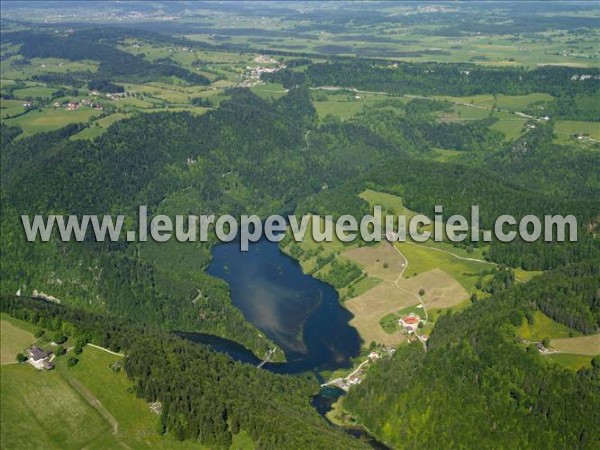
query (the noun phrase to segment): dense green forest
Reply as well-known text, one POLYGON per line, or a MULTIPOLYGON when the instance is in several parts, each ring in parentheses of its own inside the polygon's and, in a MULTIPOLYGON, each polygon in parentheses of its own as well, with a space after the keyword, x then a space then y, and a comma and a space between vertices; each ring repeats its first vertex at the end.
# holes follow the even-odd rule
POLYGON ((393 446, 429 448, 451 447, 480 448, 596 448, 599 438, 598 426, 600 360, 595 359, 591 368, 574 373, 544 360, 537 350, 520 343, 516 329, 524 320, 533 321, 533 312, 539 308, 557 320, 584 332, 598 332, 600 315, 598 292, 600 285, 599 261, 595 260, 543 275, 525 284, 501 292, 463 312, 440 317, 429 340, 426 354, 418 345, 398 348, 393 358, 371 367, 364 383, 353 389, 343 405, 381 439, 393 446))
POLYGON ((62 332, 82 345, 88 342, 126 353, 124 368, 134 387, 135 394, 149 402, 161 401, 162 411, 157 421, 157 431, 172 433, 178 440, 191 439, 216 449, 230 447, 233 436, 241 431, 248 433, 259 448, 269 449, 292 448, 320 448, 343 449, 366 448, 362 443, 327 423, 310 405, 310 397, 319 388, 314 377, 277 375, 253 366, 232 361, 228 356, 214 352, 207 347, 159 332, 155 327, 146 326, 141 322, 66 308, 49 302, 3 295, 0 300, 1 311, 49 330, 62 332))
POLYGON ((531 70, 521 68, 509 69, 484 68, 471 64, 397 63, 378 63, 358 60, 351 63, 334 63, 312 64, 305 73, 312 86, 341 86, 373 91, 382 91, 397 94, 448 95, 462 96, 489 93, 498 94, 521 95, 537 92, 546 92, 555 96, 597 93, 600 88, 599 69, 546 66, 531 70), (580 80, 581 75, 590 75, 590 79, 580 80), (575 75, 578 80, 572 80, 575 75))

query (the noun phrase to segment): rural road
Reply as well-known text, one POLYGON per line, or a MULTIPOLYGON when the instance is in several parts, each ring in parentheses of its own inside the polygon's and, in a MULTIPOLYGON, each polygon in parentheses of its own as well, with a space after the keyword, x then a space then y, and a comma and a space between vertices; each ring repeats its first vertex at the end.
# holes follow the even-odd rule
POLYGON ((113 355, 118 356, 124 357, 125 355, 121 353, 114 352, 110 350, 103 347, 101 347, 91 343, 86 344, 90 346, 106 352, 113 355))

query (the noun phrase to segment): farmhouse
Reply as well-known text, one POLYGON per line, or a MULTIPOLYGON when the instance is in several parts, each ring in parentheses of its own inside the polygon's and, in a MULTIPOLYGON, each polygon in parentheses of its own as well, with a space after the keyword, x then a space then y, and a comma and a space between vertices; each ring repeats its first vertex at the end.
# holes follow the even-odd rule
POLYGON ((43 369, 50 370, 54 368, 54 366, 50 360, 51 352, 47 352, 43 350, 36 346, 32 346, 28 351, 29 363, 38 369, 43 369))
POLYGON ((372 362, 378 360, 380 357, 379 353, 374 351, 368 355, 368 359, 372 362))
POLYGON ((415 331, 421 321, 420 317, 413 313, 412 313, 407 316, 403 318, 398 320, 398 324, 406 330, 409 334, 415 331))

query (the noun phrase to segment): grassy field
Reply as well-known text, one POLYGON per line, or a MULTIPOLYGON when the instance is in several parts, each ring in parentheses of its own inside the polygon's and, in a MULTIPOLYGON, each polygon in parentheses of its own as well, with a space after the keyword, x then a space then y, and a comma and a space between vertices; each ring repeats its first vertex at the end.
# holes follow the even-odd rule
POLYGON ((475 106, 468 104, 463 105, 461 104, 455 104, 450 109, 438 112, 437 116, 441 122, 460 122, 468 120, 480 120, 489 117, 490 111, 482 106, 475 106))
POLYGON ((600 139, 600 123, 596 122, 575 121, 557 120, 554 128, 554 132, 556 136, 556 142, 563 143, 574 142, 573 136, 574 134, 581 135, 589 135, 589 138, 599 141, 600 139))
MULTIPOLYGON (((402 215, 406 216, 407 226, 412 218, 418 213, 404 206, 402 198, 392 194, 367 189, 359 194, 359 197, 368 202, 371 207, 378 205, 382 207, 382 215, 390 214, 391 215, 402 215)), ((475 248, 470 252, 463 248, 459 247, 455 247, 452 243, 448 241, 446 231, 444 226, 442 230, 442 238, 448 242, 437 242, 430 240, 418 245, 423 245, 432 248, 449 252, 461 257, 465 258, 484 259, 483 253, 487 247, 485 246, 475 248)), ((422 231, 428 231, 433 233, 433 224, 422 227, 422 231)), ((452 154, 461 153, 450 150, 445 150, 445 152, 451 152, 452 154)), ((397 219, 393 222, 397 227, 397 219)))
POLYGON ((551 95, 546 93, 533 93, 533 94, 514 96, 510 96, 501 94, 497 96, 496 107, 502 109, 506 109, 512 111, 520 111, 526 108, 530 105, 537 102, 550 102, 555 98, 551 95))
POLYGON ((455 278, 469 293, 480 292, 475 286, 479 279, 488 280, 492 275, 481 276, 481 272, 489 270, 493 265, 486 263, 461 259, 453 255, 422 245, 413 244, 408 242, 395 244, 408 260, 408 268, 403 274, 405 278, 412 277, 430 270, 438 268, 446 272, 455 278))
MULTIPOLYGON (((541 341, 546 338, 557 339, 568 338, 572 336, 577 336, 579 333, 561 324, 554 321, 540 311, 535 311, 533 323, 531 326, 525 318, 517 332, 519 336, 530 341, 541 341)), ((554 343, 551 344, 554 348, 554 343)))
POLYGON ((381 243, 375 246, 368 246, 352 249, 342 253, 342 256, 358 264, 369 276, 387 281, 395 281, 405 267, 406 261, 392 246, 387 243, 381 243))
MULTIPOLYGON (((145 102, 155 106, 164 106, 168 104, 183 106, 190 105, 190 98, 198 97, 211 98, 212 103, 218 103, 217 99, 217 95, 220 91, 214 90, 205 86, 188 86, 157 82, 152 82, 144 84, 132 84, 128 83, 122 84, 127 92, 138 97, 129 97, 117 101, 120 105, 135 99, 136 100, 145 102)), ((232 83, 226 83, 220 87, 227 87, 232 83)))
POLYGON ((28 113, 13 119, 5 120, 4 123, 13 125, 17 125, 23 129, 25 135, 31 135, 36 133, 50 131, 61 128, 71 123, 84 123, 94 116, 100 115, 100 113, 92 108, 83 107, 73 111, 69 111, 65 109, 55 109, 51 108, 34 110, 28 113))
POLYGON ((448 162, 457 157, 465 153, 462 151, 446 149, 439 149, 435 148, 433 154, 432 159, 439 162, 448 162))
POLYGON ((494 96, 490 94, 486 94, 462 97, 443 96, 431 97, 437 99, 449 101, 455 103, 450 110, 438 112, 438 116, 442 121, 451 122, 482 119, 489 116, 499 119, 491 125, 490 129, 502 132, 509 141, 521 136, 524 131, 523 127, 527 119, 513 113, 520 112, 535 103, 552 101, 554 97, 545 93, 534 93, 534 94, 514 96, 502 95, 494 96))
POLYGON ((16 100, 12 99, 8 100, 4 99, 0 99, 0 118, 12 117, 19 114, 23 113, 27 108, 23 105, 23 100, 16 100))
POLYGON ((21 80, 28 79, 36 75, 52 73, 64 73, 80 71, 87 71, 96 72, 98 68, 98 63, 91 61, 72 61, 55 58, 32 58, 29 65, 11 65, 18 57, 13 56, 3 61, 0 71, 2 78, 11 79, 17 79, 21 80))
POLYGON ((118 448, 117 442, 112 436, 110 426, 95 409, 86 402, 64 379, 58 371, 38 371, 28 364, 1 366, 1 406, 2 410, 1 431, 3 449, 26 449, 37 448, 60 449, 101 448, 118 448))
POLYGON ((380 319, 380 326, 386 333, 391 334, 398 332, 400 329, 398 322, 399 316, 395 313, 389 313, 380 319))
POLYGON ((108 127, 117 121, 126 118, 130 116, 128 114, 120 113, 115 113, 97 120, 89 127, 85 129, 71 137, 72 140, 87 139, 92 140, 104 133, 108 127))
MULTIPOLYGON (((580 44, 576 50, 569 45, 570 36, 561 30, 547 31, 542 34, 519 37, 516 42, 513 35, 464 35, 455 39, 426 33, 438 28, 421 24, 413 26, 407 24, 400 27, 394 23, 371 29, 363 28, 363 33, 379 36, 383 33, 389 39, 385 42, 377 43, 376 55, 380 57, 392 57, 396 60, 414 61, 461 62, 471 61, 477 64, 492 66, 516 66, 559 65, 583 67, 598 67, 598 60, 593 58, 593 46, 597 39, 597 34, 593 33, 584 38, 580 38, 580 44), (398 51, 423 52, 419 55, 407 56, 394 54, 398 51), (441 51, 436 53, 426 52, 433 48, 441 51)), ((335 53, 343 55, 373 54, 373 43, 355 37, 355 35, 323 32, 316 34, 310 39, 297 38, 293 36, 288 36, 273 38, 262 38, 256 43, 253 35, 247 36, 242 33, 228 36, 228 42, 252 46, 256 48, 289 49, 318 55, 335 53)), ((281 31, 285 28, 279 23, 263 24, 241 16, 236 18, 236 27, 257 27, 281 31)), ((191 39, 210 43, 214 42, 208 34, 192 34, 186 36, 191 39)), ((232 23, 213 18, 215 26, 231 27, 232 23)))
POLYGON ((51 95, 57 90, 55 89, 43 86, 34 86, 16 90, 15 89, 14 94, 18 99, 39 98, 49 99, 53 96, 51 95))
POLYGON ((514 270, 516 280, 522 282, 526 282, 538 275, 540 275, 544 272, 540 271, 528 271, 521 268, 516 268, 512 270, 514 270))
POLYGON ((407 307, 385 316, 380 320, 380 324, 384 331, 391 334, 396 332, 400 330, 400 325, 398 324, 398 320, 409 315, 410 314, 414 314, 424 318, 424 308, 420 305, 414 305, 416 306, 407 307))
POLYGON ((505 109, 511 111, 519 111, 534 103, 543 101, 547 102, 552 101, 554 97, 546 93, 535 93, 526 95, 506 95, 500 94, 495 97, 491 94, 485 94, 461 97, 445 96, 437 96, 436 98, 456 103, 462 103, 489 108, 494 106, 499 109, 505 109))
POLYGON ((368 276, 353 284, 353 288, 355 296, 358 296, 364 293, 373 288, 382 282, 383 280, 368 276))
POLYGON ((553 348, 560 352, 579 355, 591 356, 600 355, 600 334, 593 335, 567 338, 552 339, 550 345, 553 348))
POLYGON ((260 84, 249 89, 258 96, 264 99, 268 99, 275 100, 282 97, 286 95, 287 90, 279 83, 269 83, 265 84, 260 84))
POLYGON ((371 207, 378 205, 382 207, 382 213, 385 214, 406 215, 408 219, 412 218, 417 213, 405 207, 401 197, 383 192, 376 191, 369 189, 367 189, 360 193, 359 197, 368 202, 371 207))
POLYGON ((35 338, 33 334, 23 329, 3 318, 0 322, 0 338, 1 342, 0 361, 1 364, 15 363, 17 353, 22 352, 30 345, 34 342, 35 338))
POLYGON ((556 353, 554 354, 550 354, 544 357, 546 360, 554 364, 557 364, 570 370, 577 371, 582 368, 587 368, 591 367, 592 356, 586 356, 570 354, 562 353, 556 353))
MULTIPOLYGON (((328 115, 331 115, 341 119, 345 119, 356 115, 369 108, 390 109, 382 100, 388 97, 380 94, 368 93, 359 93, 339 91, 317 90, 313 92, 313 104, 317 112, 318 116, 322 119, 328 115)), ((396 97, 396 101, 401 102, 404 100, 396 97)), ((392 109, 397 112, 397 107, 392 109)))
POLYGON ((517 138, 522 134, 524 130, 523 128, 527 120, 511 114, 500 112, 493 115, 499 119, 499 120, 490 126, 488 127, 492 130, 499 131, 504 134, 507 140, 513 140, 517 138))

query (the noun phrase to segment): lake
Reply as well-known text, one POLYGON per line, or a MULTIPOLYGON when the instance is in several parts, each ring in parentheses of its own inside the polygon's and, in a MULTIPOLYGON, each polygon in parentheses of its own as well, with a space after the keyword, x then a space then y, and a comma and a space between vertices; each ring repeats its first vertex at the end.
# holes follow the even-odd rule
MULTIPOLYGON (((287 363, 267 363, 262 367, 273 372, 291 374, 312 371, 320 378, 319 371, 350 367, 351 359, 359 354, 361 341, 356 329, 348 324, 353 315, 339 304, 339 295, 333 287, 317 279, 305 274, 297 261, 281 252, 277 244, 264 239, 250 245, 247 252, 240 252, 239 242, 224 243, 213 247, 213 260, 207 271, 211 275, 226 280, 230 287, 232 303, 241 310, 246 319, 263 332, 285 352, 287 363)), ((211 335, 196 333, 178 333, 183 337, 199 343, 208 345, 216 351, 227 353, 236 360, 256 365, 261 361, 253 353, 238 343, 211 335)), ((313 396, 312 405, 323 417, 330 409, 332 404, 343 392, 337 388, 322 388, 320 395, 313 396)), ((360 428, 344 428, 346 432, 364 441, 376 449, 388 449, 385 445, 378 442, 360 428)))
MULTIPOLYGON (((296 373, 319 370, 331 370, 350 366, 350 359, 357 356, 360 350, 360 338, 356 330, 348 324, 352 314, 340 305, 338 294, 333 287, 304 273, 298 262, 280 251, 277 244, 265 239, 250 245, 247 252, 239 251, 239 242, 218 244, 213 250, 213 261, 206 272, 227 282, 231 289, 232 303, 240 309, 247 320, 263 332, 285 352, 287 363, 267 363, 264 368, 279 373, 296 373)), ((251 362, 259 362, 251 353, 235 343, 205 335, 195 335, 187 333, 185 337, 211 345, 216 350, 229 352, 235 359, 251 362)))

